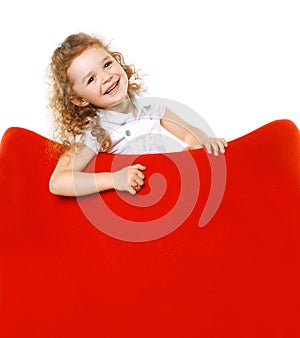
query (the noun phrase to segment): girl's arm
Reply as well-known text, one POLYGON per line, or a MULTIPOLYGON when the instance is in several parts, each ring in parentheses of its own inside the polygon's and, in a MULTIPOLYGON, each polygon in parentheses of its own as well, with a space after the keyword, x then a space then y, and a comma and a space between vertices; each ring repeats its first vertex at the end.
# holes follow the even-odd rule
POLYGON ((49 185, 50 191, 54 194, 66 196, 79 196, 91 194, 111 189, 115 189, 121 191, 127 191, 134 195, 137 191, 143 185, 144 175, 141 171, 145 170, 145 167, 139 164, 123 168, 122 170, 112 173, 108 172, 94 173, 85 173, 83 171, 91 160, 95 157, 95 153, 91 149, 84 145, 74 145, 61 156, 51 177, 49 185))
POLYGON ((192 148, 204 147, 210 155, 212 152, 216 155, 218 155, 220 150, 221 153, 225 153, 225 149, 228 145, 226 141, 222 138, 213 138, 209 137, 205 132, 198 128, 191 125, 177 115, 168 108, 167 108, 163 118, 161 121, 161 125, 167 130, 175 136, 187 144, 192 148))

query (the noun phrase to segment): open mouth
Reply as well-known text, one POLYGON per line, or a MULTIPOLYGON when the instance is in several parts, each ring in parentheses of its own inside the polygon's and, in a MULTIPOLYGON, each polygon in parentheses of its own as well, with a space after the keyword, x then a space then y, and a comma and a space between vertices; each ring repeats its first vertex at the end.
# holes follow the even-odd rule
POLYGON ((108 94, 113 93, 113 92, 117 87, 119 83, 119 79, 115 84, 111 85, 113 86, 109 88, 104 94, 108 94))

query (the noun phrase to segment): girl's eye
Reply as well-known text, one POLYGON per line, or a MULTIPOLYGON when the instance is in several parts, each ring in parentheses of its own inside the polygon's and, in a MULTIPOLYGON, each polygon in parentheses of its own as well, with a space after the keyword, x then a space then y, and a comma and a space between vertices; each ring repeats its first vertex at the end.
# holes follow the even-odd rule
POLYGON ((104 64, 104 68, 108 68, 112 63, 112 61, 109 61, 104 64))
POLYGON ((88 80, 87 84, 88 83, 89 84, 95 80, 95 76, 91 76, 88 80))

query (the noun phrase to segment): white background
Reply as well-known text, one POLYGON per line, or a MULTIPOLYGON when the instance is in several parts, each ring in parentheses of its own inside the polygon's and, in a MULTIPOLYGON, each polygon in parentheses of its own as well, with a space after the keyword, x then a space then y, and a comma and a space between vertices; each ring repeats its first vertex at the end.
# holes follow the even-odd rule
POLYGON ((300 127, 300 6, 299 0, 232 0, 182 1, 100 0, 61 1, 12 0, 3 2, 0 6, 1 46, 0 79, 0 139, 8 127, 17 126, 27 128, 51 139, 49 113, 47 107, 47 89, 45 72, 53 51, 68 35, 82 31, 104 37, 107 42, 111 41, 113 47, 123 53, 127 62, 136 64, 143 74, 149 74, 145 79, 147 86, 152 94, 181 102, 196 110, 209 124, 216 135, 231 140, 241 136, 273 120, 285 118, 292 120, 300 127))

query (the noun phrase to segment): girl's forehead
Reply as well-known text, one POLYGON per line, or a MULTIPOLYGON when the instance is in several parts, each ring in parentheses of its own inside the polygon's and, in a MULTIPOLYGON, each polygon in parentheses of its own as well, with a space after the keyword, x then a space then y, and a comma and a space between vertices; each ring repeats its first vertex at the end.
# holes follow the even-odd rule
POLYGON ((96 56, 101 57, 110 56, 110 53, 107 52, 107 50, 105 50, 105 48, 98 46, 90 46, 92 47, 88 47, 85 51, 82 52, 81 56, 85 56, 89 57, 96 56))

